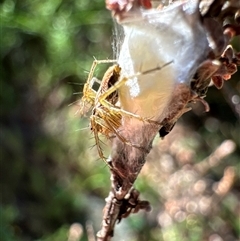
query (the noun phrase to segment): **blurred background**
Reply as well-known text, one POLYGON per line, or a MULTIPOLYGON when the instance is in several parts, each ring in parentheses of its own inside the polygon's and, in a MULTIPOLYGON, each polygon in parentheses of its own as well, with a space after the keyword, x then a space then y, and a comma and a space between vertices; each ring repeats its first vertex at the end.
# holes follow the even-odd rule
MULTIPOLYGON (((93 235, 100 229, 103 206, 110 187, 109 172, 103 161, 99 160, 91 133, 88 129, 88 118, 81 118, 77 112, 82 89, 94 57, 98 59, 112 59, 113 26, 110 14, 105 8, 103 0, 82 1, 72 0, 53 0, 49 1, 29 0, 0 0, 1 24, 1 88, 0 95, 1 135, 1 166, 0 185, 1 191, 0 222, 0 238, 4 241, 94 241, 93 235)), ((114 240, 168 241, 181 240, 200 241, 204 240, 215 241, 228 241, 239 240, 240 232, 239 218, 240 214, 240 161, 240 70, 224 86, 220 91, 211 86, 206 97, 211 109, 209 113, 204 113, 204 107, 200 104, 193 105, 193 111, 185 114, 164 141, 156 137, 153 148, 135 186, 141 193, 141 198, 149 200, 153 209, 151 213, 140 212, 123 221, 116 227, 114 240)), ((95 76, 100 78, 107 65, 97 70, 95 76)), ((235 50, 240 51, 239 38, 234 41, 235 50)), ((106 144, 104 148, 106 155, 110 151, 106 144)))

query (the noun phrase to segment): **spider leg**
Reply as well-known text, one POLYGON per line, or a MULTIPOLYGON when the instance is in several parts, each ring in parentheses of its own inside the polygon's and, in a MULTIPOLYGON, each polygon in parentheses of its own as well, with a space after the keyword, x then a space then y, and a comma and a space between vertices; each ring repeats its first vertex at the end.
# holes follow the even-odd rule
POLYGON ((108 162, 107 162, 106 158, 103 153, 100 143, 100 140, 98 135, 98 131, 96 126, 98 122, 97 122, 95 114, 94 116, 93 114, 90 118, 90 122, 94 136, 94 137, 96 144, 98 152, 100 158, 104 160, 105 163, 109 166, 108 162))
POLYGON ((115 60, 99 60, 95 59, 92 64, 91 68, 89 72, 88 78, 87 79, 86 84, 89 84, 93 78, 93 76, 95 69, 97 66, 97 65, 107 63, 114 63, 117 61, 115 60))
POLYGON ((130 79, 132 79, 141 75, 145 75, 151 73, 155 71, 158 71, 174 62, 172 61, 170 61, 162 66, 158 66, 152 69, 146 70, 148 71, 138 72, 130 76, 121 78, 113 85, 106 91, 99 96, 99 99, 100 101, 105 99, 111 94, 115 91, 116 91, 124 84, 130 79))
POLYGON ((88 77, 85 84, 84 83, 83 92, 83 96, 81 100, 81 106, 80 111, 81 113, 85 113, 87 112, 94 107, 95 101, 97 94, 97 93, 93 88, 94 83, 96 82, 100 84, 102 82, 98 80, 99 79, 93 77, 94 71, 98 64, 109 63, 113 63, 117 61, 115 60, 97 60, 95 59, 92 64, 88 77), (87 109, 86 107, 86 103, 89 103, 90 105, 87 109))
POLYGON ((120 78, 118 81, 103 93, 99 94, 95 100, 95 104, 96 102, 96 101, 101 103, 105 108, 121 114, 122 115, 128 116, 134 118, 135 118, 141 121, 145 121, 152 124, 160 125, 160 123, 152 120, 149 118, 144 118, 140 116, 130 112, 124 110, 113 105, 107 101, 106 102, 107 97, 111 95, 112 93, 116 91, 124 84, 130 79, 143 75, 148 74, 152 72, 161 70, 163 68, 168 65, 172 63, 174 61, 171 61, 162 66, 163 67, 157 66, 157 67, 146 71, 140 72, 137 73, 131 76, 127 77, 120 78))
MULTIPOLYGON (((96 58, 93 62, 90 70, 89 73, 86 83, 84 84, 83 95, 87 97, 89 93, 90 90, 93 90, 92 87, 95 82, 99 82, 95 80, 97 79, 95 78, 93 78, 93 76, 95 69, 97 66, 97 65, 105 63, 113 63, 117 61, 115 60, 96 60, 96 58)), ((94 98, 96 95, 95 93, 95 95, 94 98)))
POLYGON ((101 101, 99 98, 99 102, 107 109, 112 112, 119 113, 121 115, 122 115, 137 119, 141 121, 151 123, 149 124, 162 125, 159 122, 152 120, 149 118, 144 118, 139 115, 135 114, 120 108, 114 105, 113 105, 107 101, 103 99, 101 101))

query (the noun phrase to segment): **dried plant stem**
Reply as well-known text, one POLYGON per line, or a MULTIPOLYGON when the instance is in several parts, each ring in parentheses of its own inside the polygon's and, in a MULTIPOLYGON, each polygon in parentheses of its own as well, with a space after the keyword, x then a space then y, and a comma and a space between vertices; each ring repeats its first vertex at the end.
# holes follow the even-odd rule
POLYGON ((97 241, 109 241, 114 234, 114 227, 116 223, 121 221, 122 218, 126 218, 132 213, 136 213, 140 210, 150 211, 150 205, 148 201, 141 201, 139 198, 140 193, 135 189, 133 187, 134 182, 137 178, 145 162, 146 157, 152 146, 151 144, 156 132, 158 129, 157 125, 145 124, 135 119, 136 125, 131 126, 131 134, 127 125, 133 121, 128 122, 126 119, 125 125, 121 133, 124 136, 135 142, 141 137, 142 145, 146 147, 144 150, 132 147, 123 143, 120 139, 116 138, 113 141, 112 145, 114 150, 111 157, 109 158, 108 163, 110 167, 111 177, 111 190, 106 200, 106 205, 105 205, 101 230, 97 233, 97 241), (135 131, 133 126, 135 126, 137 130, 139 127, 137 123, 142 125, 142 130, 140 133, 135 131))

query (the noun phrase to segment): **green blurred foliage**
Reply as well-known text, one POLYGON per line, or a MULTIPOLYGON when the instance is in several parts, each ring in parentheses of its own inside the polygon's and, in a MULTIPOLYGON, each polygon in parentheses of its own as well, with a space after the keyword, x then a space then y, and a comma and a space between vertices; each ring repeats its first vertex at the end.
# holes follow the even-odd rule
MULTIPOLYGON (((21 0, 6 0, 0 2, 1 26, 1 90, 0 94, 1 140, 1 174, 0 178, 1 198, 1 215, 0 238, 5 241, 50 241, 72 240, 69 233, 78 230, 82 241, 87 240, 85 225, 90 220, 95 230, 99 230, 104 200, 110 188, 109 173, 104 163, 98 160, 96 148, 90 148, 94 143, 90 131, 80 129, 88 126, 87 119, 82 119, 76 114, 78 107, 72 104, 79 100, 82 89, 81 83, 85 82, 94 56, 98 59, 112 58, 112 22, 110 14, 106 9, 102 0, 85 1, 65 0, 39 1, 21 0)), ((192 130, 190 137, 182 135, 181 143, 186 148, 197 153, 195 161, 200 162, 206 157, 226 139, 232 139, 236 145, 236 151, 221 164, 210 170, 206 174, 209 180, 220 181, 226 166, 232 166, 239 171, 240 143, 240 134, 239 120, 234 109, 231 98, 240 94, 239 71, 221 93, 212 87, 207 96, 212 110, 209 114, 203 113, 201 107, 196 108, 182 119, 182 124, 192 130)), ((167 228, 161 229, 155 220, 164 201, 157 189, 164 180, 152 180, 150 176, 142 174, 137 182, 138 189, 150 199, 155 211, 150 216, 136 215, 123 222, 115 233, 123 233, 131 240, 207 240, 206 235, 210 233, 207 218, 201 215, 174 223, 167 228)), ((236 215, 239 193, 239 174, 236 170, 236 179, 232 188, 221 203, 219 210, 212 217, 212 221, 215 226, 223 219, 229 219, 228 225, 233 238, 239 236, 239 221, 236 215)), ((159 149, 155 148, 153 152, 155 162, 160 164, 159 149)), ((176 159, 176 172, 185 166, 176 159)), ((217 231, 221 225, 212 229, 217 231)), ((235 47, 240 49, 236 40, 235 47)))
POLYGON ((87 127, 88 123, 75 114, 78 108, 68 105, 79 99, 80 95, 72 95, 83 88, 79 84, 85 82, 88 70, 93 60, 93 56, 105 58, 110 57, 105 53, 111 53, 111 17, 105 8, 103 1, 21 1, 6 0, 1 3, 1 77, 1 140, 1 214, 1 224, 0 236, 5 240, 65 240, 67 236, 61 238, 61 227, 66 231, 73 222, 85 223, 89 218, 88 196, 99 196, 104 197, 108 190, 103 189, 109 181, 107 170, 102 162, 98 163, 96 151, 88 150, 93 144, 89 131, 77 131, 83 127, 87 127))

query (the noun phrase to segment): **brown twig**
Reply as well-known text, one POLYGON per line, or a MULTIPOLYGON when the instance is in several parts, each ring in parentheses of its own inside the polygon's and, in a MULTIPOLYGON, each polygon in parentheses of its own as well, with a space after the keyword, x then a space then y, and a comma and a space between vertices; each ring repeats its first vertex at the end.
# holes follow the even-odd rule
POLYGON ((121 175, 116 172, 116 170, 111 170, 112 189, 109 193, 108 197, 106 199, 106 205, 105 205, 101 230, 97 234, 97 241, 109 241, 113 237, 115 224, 121 221, 122 218, 126 218, 132 213, 136 213, 141 210, 149 211, 151 210, 150 205, 148 201, 141 201, 139 198, 140 193, 132 187, 132 183, 127 181, 125 187, 121 186, 124 182, 121 175))

